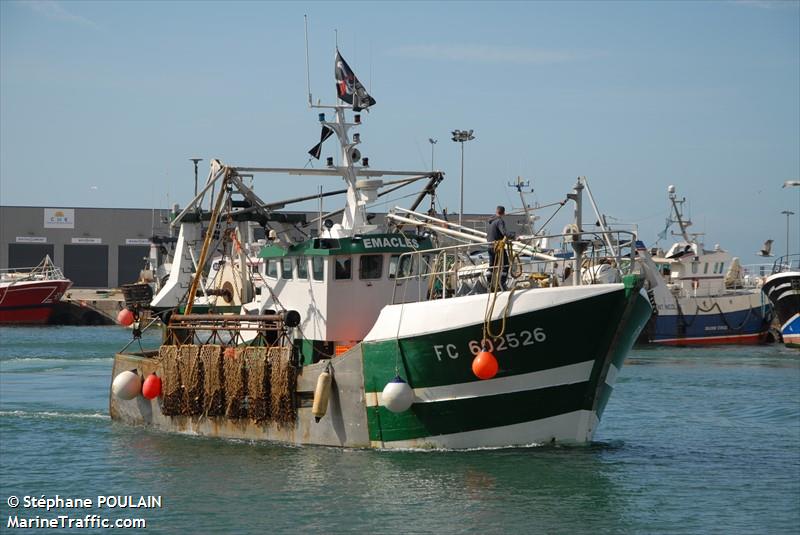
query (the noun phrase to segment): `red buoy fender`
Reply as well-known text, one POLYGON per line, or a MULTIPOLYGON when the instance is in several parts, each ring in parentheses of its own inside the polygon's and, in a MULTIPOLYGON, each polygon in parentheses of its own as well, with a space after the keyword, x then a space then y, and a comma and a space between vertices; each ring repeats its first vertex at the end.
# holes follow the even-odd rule
POLYGON ((151 400, 157 398, 161 393, 162 388, 162 384, 161 380, 155 373, 151 373, 145 380, 142 389, 142 395, 147 399, 151 400))
POLYGON ((484 380, 493 378, 497 374, 499 366, 496 357, 491 352, 485 351, 481 351, 474 359, 472 363, 472 371, 478 378, 484 380))
POLYGON ((134 315, 132 311, 127 308, 122 308, 124 309, 120 310, 117 316, 117 322, 122 325, 127 327, 133 324, 134 320, 134 315))

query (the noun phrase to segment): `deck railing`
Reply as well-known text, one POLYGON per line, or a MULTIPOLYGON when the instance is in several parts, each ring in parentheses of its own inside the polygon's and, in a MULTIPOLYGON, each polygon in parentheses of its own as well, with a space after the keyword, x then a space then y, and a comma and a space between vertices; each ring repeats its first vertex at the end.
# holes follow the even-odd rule
POLYGON ((788 271, 800 271, 800 254, 793 254, 780 257, 773 264, 770 274, 788 271))
POLYGON ((604 232, 583 232, 579 234, 558 234, 518 239, 508 242, 502 262, 496 259, 494 267, 489 265, 489 250, 496 245, 490 242, 462 244, 404 253, 399 257, 392 303, 441 299, 483 293, 498 289, 501 281, 506 280, 505 289, 520 288, 539 288, 573 284, 574 247, 582 249, 581 271, 578 276, 579 284, 590 284, 621 281, 621 276, 636 269, 635 233, 628 231, 609 231, 604 232), (564 251, 542 250, 537 246, 544 238, 553 243, 561 238, 565 246, 564 251))
POLYGON ((48 254, 38 266, 28 267, 21 267, 0 269, 0 278, 5 282, 16 282, 36 280, 53 280, 64 279, 65 277, 61 269, 54 265, 48 254))
POLYGON ((749 264, 741 266, 741 272, 740 276, 735 282, 735 288, 759 288, 763 283, 764 279, 770 275, 774 264, 768 263, 759 263, 757 264, 749 264))

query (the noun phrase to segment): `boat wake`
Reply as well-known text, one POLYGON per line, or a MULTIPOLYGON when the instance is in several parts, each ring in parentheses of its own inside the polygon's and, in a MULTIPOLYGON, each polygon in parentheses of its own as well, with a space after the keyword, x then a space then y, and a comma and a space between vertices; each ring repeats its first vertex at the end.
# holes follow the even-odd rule
POLYGON ((109 362, 113 361, 113 357, 103 356, 79 358, 75 358, 68 356, 39 356, 35 357, 20 357, 0 358, 0 362, 4 364, 34 362, 60 362, 79 363, 102 362, 109 362))
POLYGON ((71 413, 55 411, 29 411, 16 410, 12 411, 0 411, 0 417, 5 418, 50 419, 66 419, 70 420, 75 419, 79 420, 90 419, 97 419, 106 420, 110 419, 110 415, 99 413, 71 413))
POLYGON ((489 446, 470 448, 403 448, 381 449, 375 450, 384 453, 401 452, 422 453, 465 453, 483 451, 502 451, 525 450, 550 451, 567 450, 573 450, 590 452, 597 451, 610 451, 622 449, 626 445, 621 441, 610 441, 606 442, 598 441, 584 443, 546 442, 517 445, 497 446, 489 446))

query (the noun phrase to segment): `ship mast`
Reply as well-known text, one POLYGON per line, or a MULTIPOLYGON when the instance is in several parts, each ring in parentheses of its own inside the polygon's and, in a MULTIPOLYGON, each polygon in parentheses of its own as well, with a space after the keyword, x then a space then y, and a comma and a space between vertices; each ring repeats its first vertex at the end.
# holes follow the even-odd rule
MULTIPOLYGON (((354 117, 354 122, 349 122, 344 111, 352 106, 338 105, 334 106, 312 105, 313 108, 334 110, 334 120, 328 121, 324 112, 319 114, 320 123, 334 132, 339 142, 341 153, 341 166, 337 167, 333 165, 332 159, 328 157, 328 167, 338 169, 347 185, 346 202, 340 226, 330 230, 338 234, 345 235, 364 231, 371 227, 368 223, 366 209, 366 204, 375 198, 378 188, 383 185, 381 180, 358 180, 356 165, 361 154, 356 147, 360 144, 360 134, 354 134, 352 141, 349 132, 351 128, 361 126, 360 114, 356 113, 354 117)), ((368 167, 366 158, 362 163, 362 167, 368 167)))
POLYGON ((342 89, 337 89, 337 105, 313 104, 309 85, 309 104, 312 109, 333 110, 333 120, 327 120, 325 112, 320 112, 318 116, 323 129, 320 145, 325 141, 325 132, 329 131, 335 134, 340 144, 341 166, 335 166, 332 157, 326 157, 327 168, 343 177, 347 186, 346 197, 346 205, 343 210, 341 224, 331 226, 325 231, 332 237, 345 237, 360 233, 372 231, 378 227, 369 224, 366 208, 368 203, 375 201, 379 190, 383 185, 383 181, 378 179, 359 179, 358 174, 364 175, 364 171, 368 166, 368 158, 361 159, 361 154, 357 147, 361 142, 360 133, 353 133, 351 141, 350 129, 361 125, 361 110, 366 109, 375 102, 366 92, 354 74, 341 56, 337 45, 336 54, 336 70, 337 88, 341 85, 342 89), (345 112, 348 108, 354 112, 353 122, 349 122, 345 112), (366 97, 366 107, 359 99, 358 90, 364 91, 360 98, 366 97), (350 99, 344 98, 342 91, 348 88, 345 93, 350 99), (360 168, 355 167, 360 163, 360 168))
POLYGON ((684 220, 680 209, 685 202, 685 198, 678 200, 675 191, 675 186, 671 184, 668 188, 669 199, 676 218, 675 222, 679 224, 682 236, 687 243, 692 243, 693 241, 689 236, 687 231, 688 227, 692 224, 690 220, 684 220))

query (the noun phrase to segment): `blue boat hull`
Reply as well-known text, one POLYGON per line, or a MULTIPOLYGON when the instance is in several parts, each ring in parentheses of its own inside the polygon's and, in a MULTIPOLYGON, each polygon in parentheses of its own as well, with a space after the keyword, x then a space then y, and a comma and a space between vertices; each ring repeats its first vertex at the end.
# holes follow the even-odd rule
POLYGON ((689 316, 672 311, 660 312, 652 318, 647 330, 647 341, 653 343, 673 345, 718 344, 753 344, 763 342, 768 332, 771 318, 771 312, 768 306, 756 306, 739 310, 698 314, 689 316))

